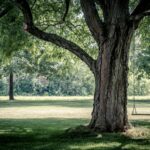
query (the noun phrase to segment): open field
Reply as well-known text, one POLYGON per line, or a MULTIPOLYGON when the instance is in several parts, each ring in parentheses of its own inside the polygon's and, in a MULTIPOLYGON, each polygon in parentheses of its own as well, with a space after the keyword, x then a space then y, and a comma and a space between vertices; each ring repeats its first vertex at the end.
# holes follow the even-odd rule
MULTIPOLYGON (((36 118, 82 118, 89 119, 91 115, 92 109, 92 96, 87 97, 79 96, 62 97, 62 96, 58 97, 54 96, 50 97, 46 96, 37 96, 39 97, 34 96, 30 97, 26 97, 18 96, 17 98, 16 96, 16 101, 8 101, 8 97, 0 97, 0 118, 4 118, 5 119, 9 118, 16 119, 22 119, 22 118, 26 119, 31 118, 29 119, 36 118)), ((128 105, 128 114, 130 119, 139 119, 139 117, 142 119, 150 119, 150 115, 147 115, 148 114, 150 114, 150 97, 147 96, 143 97, 137 96, 139 97, 134 97, 136 98, 136 102, 137 112, 140 114, 147 114, 146 115, 136 116, 131 115, 133 108, 133 98, 129 96, 128 105)))
POLYGON ((77 133, 79 134, 67 133, 65 131, 66 129, 80 125, 84 125, 88 123, 90 119, 90 115, 92 110, 92 97, 16 97, 16 101, 8 101, 6 97, 0 97, 0 150, 37 150, 87 150, 116 150, 120 149, 131 150, 150 150, 150 115, 146 114, 150 113, 150 97, 136 97, 136 101, 137 109, 138 113, 145 113, 146 115, 131 115, 133 103, 132 97, 129 97, 128 106, 128 114, 131 122, 135 128, 131 129, 126 133, 115 133, 111 134, 105 133, 97 135, 88 135, 85 133, 77 133))

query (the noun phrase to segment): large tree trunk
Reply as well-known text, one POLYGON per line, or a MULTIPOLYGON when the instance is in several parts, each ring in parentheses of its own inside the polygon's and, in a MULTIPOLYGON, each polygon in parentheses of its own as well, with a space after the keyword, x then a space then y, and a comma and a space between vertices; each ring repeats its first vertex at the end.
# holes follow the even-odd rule
POLYGON ((114 33, 113 34, 110 39, 105 42, 102 47, 96 67, 95 80, 96 83, 94 99, 94 105, 93 109, 91 123, 90 121, 89 127, 94 130, 96 130, 108 132, 119 131, 123 131, 128 128, 127 109, 127 89, 128 83, 127 79, 128 71, 128 57, 129 49, 131 38, 133 32, 126 26, 123 30, 119 27, 117 26, 114 33))
POLYGON ((9 77, 9 100, 14 100, 14 92, 13 89, 14 91, 13 86, 13 72, 11 70, 9 77))

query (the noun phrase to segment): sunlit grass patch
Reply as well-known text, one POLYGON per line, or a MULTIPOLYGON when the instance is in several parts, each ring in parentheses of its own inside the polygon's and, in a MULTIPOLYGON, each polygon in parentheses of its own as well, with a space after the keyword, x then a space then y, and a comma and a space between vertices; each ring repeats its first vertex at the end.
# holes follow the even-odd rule
MULTIPOLYGON (((1 98, 0 103, 0 118, 27 118, 77 118, 89 118, 90 120, 92 110, 93 102, 93 100, 89 97, 80 97, 76 96, 70 97, 64 96, 66 97, 44 97, 38 96, 36 97, 16 97, 15 101, 2 100, 1 98)), ((137 100, 136 103, 137 111, 140 115, 140 113, 145 114, 149 114, 150 112, 150 102, 147 100, 137 100)), ((135 120, 142 119, 150 119, 150 115, 141 115, 139 116, 135 115, 131 115, 133 108, 133 101, 129 100, 128 103, 128 113, 129 119, 137 119, 135 120)))
POLYGON ((121 149, 124 150, 149 150, 150 149, 150 145, 146 145, 146 143, 143 145, 138 144, 134 143, 132 143, 124 145, 121 149))
MULTIPOLYGON (((32 101, 39 100, 41 101, 42 100, 46 101, 44 100, 69 100, 67 101, 76 100, 81 100, 79 101, 84 100, 92 100, 93 98, 93 96, 15 96, 15 99, 18 100, 23 100, 24 101, 25 100, 30 101, 34 100, 32 101)), ((8 96, 0 96, 0 100, 8 100, 8 96)))
POLYGON ((150 129, 149 129, 145 127, 133 127, 130 129, 125 133, 124 134, 129 137, 132 138, 136 138, 134 139, 140 138, 138 139, 145 138, 150 138, 150 129))
POLYGON ((128 100, 134 100, 132 99, 139 100, 150 100, 150 95, 146 96, 128 96, 128 100))
POLYGON ((89 150, 93 149, 91 150, 102 149, 115 149, 116 148, 117 149, 119 145, 120 147, 121 143, 117 142, 106 143, 98 142, 100 143, 90 142, 89 143, 85 143, 84 145, 84 143, 79 145, 72 145, 71 144, 70 149, 75 150, 89 150))

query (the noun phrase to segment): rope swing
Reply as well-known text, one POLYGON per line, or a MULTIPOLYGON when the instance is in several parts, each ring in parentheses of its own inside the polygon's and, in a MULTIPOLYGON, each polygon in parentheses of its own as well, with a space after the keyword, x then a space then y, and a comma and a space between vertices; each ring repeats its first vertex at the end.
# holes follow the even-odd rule
MULTIPOLYGON (((133 88, 133 106, 132 115, 136 115, 137 113, 136 106, 135 93, 135 89, 136 83, 135 85, 136 80, 135 82, 135 75, 134 77, 135 73, 135 66, 136 68, 135 64, 136 62, 134 58, 132 60, 133 64, 133 68, 132 73, 133 71, 133 77, 132 75, 133 79, 133 84, 132 82, 133 88)), ((135 35, 133 38, 133 55, 135 55, 135 35)))
POLYGON ((135 56, 135 57, 135 58, 134 58, 131 59, 133 65, 132 69, 132 73, 133 73, 132 77, 133 81, 132 79, 133 83, 132 81, 133 89, 133 98, 132 101, 133 99, 133 104, 132 115, 150 115, 150 113, 139 113, 137 112, 136 101, 135 97, 136 93, 136 77, 135 76, 136 72, 136 56, 135 55, 136 55, 136 51, 135 40, 135 36, 134 34, 133 43, 133 57, 134 57, 135 56))

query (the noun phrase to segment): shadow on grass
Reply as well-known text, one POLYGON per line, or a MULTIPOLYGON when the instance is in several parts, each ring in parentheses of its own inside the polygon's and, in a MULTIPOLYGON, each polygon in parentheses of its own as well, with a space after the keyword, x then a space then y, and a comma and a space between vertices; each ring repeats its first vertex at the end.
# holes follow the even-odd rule
POLYGON ((132 120, 130 121, 133 126, 136 127, 141 127, 150 128, 150 120, 144 120, 146 121, 142 120, 144 121, 140 120, 132 120))
MULTIPOLYGON (((93 101, 92 100, 88 100, 84 99, 86 100, 33 100, 29 101, 25 100, 6 101, 1 100, 0 103, 0 108, 15 107, 21 107, 38 106, 57 106, 68 107, 87 108, 91 108, 92 106, 93 101)), ((135 102, 137 107, 139 108, 146 107, 150 107, 150 100, 136 100, 135 102)), ((133 100, 129 100, 128 103, 128 107, 133 107, 133 100)))
MULTIPOLYGON (((147 103, 150 104, 150 100, 148 99, 146 100, 135 100, 135 102, 139 104, 143 103, 147 103)), ((134 100, 129 100, 129 102, 134 102, 134 100)))
MULTIPOLYGON (((0 150, 56 150, 110 150, 117 150, 121 149, 136 150, 142 149, 147 150, 149 149, 150 143, 148 139, 133 139, 124 135, 120 133, 105 133, 97 135, 93 135, 83 132, 82 131, 77 133, 69 132, 70 133, 65 132, 67 128, 77 126, 81 124, 86 124, 90 121, 86 119, 64 119, 51 118, 47 119, 20 119, 1 119, 0 122, 0 150)), ((148 121, 138 121, 134 122, 136 125, 141 127, 150 125, 148 121)))
POLYGON ((22 107, 37 106, 56 106, 71 107, 80 107, 85 108, 92 107, 92 100, 38 100, 30 101, 20 100, 17 100, 13 101, 0 101, 0 107, 4 108, 7 107, 22 107))
MULTIPOLYGON (((140 108, 145 107, 150 107, 150 100, 135 100, 136 107, 137 105, 139 108, 142 107, 140 108)), ((128 100, 128 105, 129 107, 133 107, 134 100, 128 100)))

